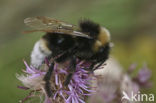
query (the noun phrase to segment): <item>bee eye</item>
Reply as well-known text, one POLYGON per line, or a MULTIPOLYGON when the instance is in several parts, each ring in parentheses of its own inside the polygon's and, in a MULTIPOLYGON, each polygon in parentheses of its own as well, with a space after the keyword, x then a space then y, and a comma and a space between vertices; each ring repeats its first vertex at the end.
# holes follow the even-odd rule
POLYGON ((103 52, 104 50, 104 48, 100 48, 99 52, 103 52))
POLYGON ((64 40, 64 38, 60 38, 57 42, 59 44, 61 44, 64 40))

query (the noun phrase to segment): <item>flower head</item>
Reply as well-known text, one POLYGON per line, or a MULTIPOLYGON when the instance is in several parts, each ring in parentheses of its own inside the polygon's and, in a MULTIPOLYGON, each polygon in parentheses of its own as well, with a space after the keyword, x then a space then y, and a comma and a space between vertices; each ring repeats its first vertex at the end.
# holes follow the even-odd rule
MULTIPOLYGON (((85 96, 88 96, 93 92, 90 87, 90 82, 91 78, 89 72, 83 69, 90 65, 88 63, 81 61, 77 61, 76 70, 76 71, 73 75, 71 80, 68 86, 63 86, 64 78, 68 75, 67 68, 63 68, 58 65, 60 64, 55 63, 54 66, 54 70, 50 81, 53 94, 54 94, 53 97, 49 98, 46 93, 45 90, 45 82, 43 79, 48 69, 48 66, 51 64, 46 60, 45 62, 47 66, 46 66, 42 69, 37 69, 31 66, 28 66, 28 65, 25 60, 24 63, 26 67, 26 69, 24 72, 27 74, 23 75, 17 75, 17 77, 24 85, 24 87, 18 87, 26 90, 30 89, 29 90, 40 93, 40 96, 43 95, 45 99, 44 102, 45 103, 81 103, 85 103, 85 96), (25 89, 26 88, 28 89, 25 89)), ((32 97, 36 96, 38 95, 30 95, 33 93, 30 93, 22 102, 32 97)))
POLYGON ((141 88, 152 82, 149 82, 151 76, 151 72, 149 68, 145 65, 138 71, 137 75, 130 75, 136 72, 136 64, 133 64, 131 65, 126 73, 121 70, 123 69, 114 63, 116 63, 115 61, 110 59, 111 60, 106 62, 107 64, 104 69, 101 69, 97 70, 96 74, 94 75, 98 74, 98 75, 97 79, 93 85, 97 88, 95 88, 96 93, 90 97, 89 98, 89 103, 131 103, 137 103, 134 101, 127 101, 127 99, 122 99, 123 95, 123 91, 124 92, 128 95, 127 96, 131 97, 131 93, 137 94, 140 90, 141 88), (100 77, 99 75, 100 73, 100 77))

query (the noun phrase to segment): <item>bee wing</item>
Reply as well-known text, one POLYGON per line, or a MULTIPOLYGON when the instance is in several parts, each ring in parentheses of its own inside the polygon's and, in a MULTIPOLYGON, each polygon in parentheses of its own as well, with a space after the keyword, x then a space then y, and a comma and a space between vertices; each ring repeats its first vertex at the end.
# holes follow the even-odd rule
POLYGON ((25 24, 30 27, 36 30, 26 31, 25 32, 25 33, 36 32, 36 31, 47 32, 54 32, 58 33, 71 35, 83 37, 87 38, 91 38, 91 37, 81 32, 75 30, 79 29, 74 25, 69 24, 62 21, 57 20, 52 18, 46 17, 42 16, 44 17, 39 16, 38 17, 34 17, 26 18, 24 21, 25 24))
POLYGON ((38 30, 46 30, 57 29, 61 29, 62 28, 72 30, 76 29, 76 26, 74 25, 69 24, 62 21, 57 20, 49 17, 39 16, 38 17, 34 17, 26 18, 24 21, 24 22, 26 25, 38 30))
POLYGON ((70 35, 82 37, 90 39, 92 38, 86 34, 83 33, 78 31, 66 30, 60 30, 55 32, 57 32, 57 33, 70 35))

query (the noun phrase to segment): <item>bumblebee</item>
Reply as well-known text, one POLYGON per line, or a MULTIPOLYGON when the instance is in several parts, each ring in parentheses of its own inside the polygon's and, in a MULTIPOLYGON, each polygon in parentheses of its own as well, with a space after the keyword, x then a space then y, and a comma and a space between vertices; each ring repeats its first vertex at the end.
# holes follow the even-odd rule
MULTIPOLYGON (((67 76, 64 84, 67 85, 69 84, 71 77, 72 79, 72 75, 75 71, 76 67, 76 59, 83 60, 90 62, 91 64, 88 70, 93 71, 103 64, 108 58, 109 57, 110 47, 110 35, 109 31, 105 28, 94 22, 89 20, 83 20, 77 25, 79 26, 72 25, 52 18, 46 17, 33 17, 29 18, 26 18, 24 21, 25 24, 35 29, 36 30, 28 31, 26 32, 34 32, 38 31, 45 32, 45 35, 38 41, 36 43, 31 54, 31 65, 35 67, 36 68, 40 68, 40 67, 44 62, 45 57, 51 58, 55 58, 54 61, 61 64, 68 60, 70 61, 69 66, 68 74, 67 76)), ((52 74, 54 63, 52 63, 49 68, 49 69, 44 78, 46 91, 49 97, 52 95, 50 88, 50 83, 49 81, 52 74)))

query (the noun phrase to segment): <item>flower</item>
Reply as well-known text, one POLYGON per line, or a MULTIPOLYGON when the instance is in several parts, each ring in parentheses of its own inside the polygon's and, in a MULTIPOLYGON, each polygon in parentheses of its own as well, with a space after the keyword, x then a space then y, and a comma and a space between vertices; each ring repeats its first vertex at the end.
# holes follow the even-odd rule
MULTIPOLYGON (((125 100, 121 101, 123 90, 129 96, 131 96, 131 92, 133 91, 133 93, 138 93, 142 87, 148 87, 152 83, 149 81, 151 76, 151 72, 145 64, 138 72, 137 75, 132 75, 135 71, 137 66, 135 65, 137 64, 132 64, 127 71, 128 72, 123 72, 121 67, 117 64, 112 62, 106 61, 107 65, 105 66, 99 67, 102 68, 95 71, 94 70, 95 76, 92 77, 92 76, 89 72, 84 69, 85 68, 89 67, 90 63, 89 63, 82 61, 77 60, 76 70, 72 77, 72 78, 68 86, 63 86, 64 79, 68 74, 67 69, 68 71, 68 67, 60 67, 60 65, 56 63, 54 63, 54 68, 52 76, 51 75, 50 85, 53 91, 53 95, 50 99, 47 95, 45 89, 45 82, 43 79, 47 71, 50 64, 48 60, 45 60, 45 64, 46 64, 43 68, 39 70, 30 66, 24 61, 25 67, 26 65, 25 75, 17 75, 17 78, 25 85, 23 86, 18 86, 18 88, 25 90, 30 90, 30 92, 28 96, 24 98, 24 99, 20 101, 23 102, 32 98, 38 96, 43 96, 44 98, 44 103, 86 103, 86 96, 90 98, 88 99, 89 103, 122 103, 128 103, 130 102, 125 100)), ((137 102, 133 102, 131 103, 135 103, 137 102)))
POLYGON ((28 65, 25 60, 24 63, 26 67, 26 70, 24 70, 25 75, 17 75, 17 78, 24 84, 23 88, 22 86, 17 87, 26 90, 31 90, 28 96, 21 101, 22 102, 23 102, 33 97, 37 96, 39 95, 35 95, 31 92, 38 92, 40 95, 41 96, 43 95, 45 99, 44 102, 45 103, 85 103, 85 98, 86 96, 90 96, 92 92, 94 92, 95 91, 91 90, 90 84, 90 80, 92 79, 88 71, 87 71, 83 69, 89 66, 89 63, 82 61, 77 60, 76 71, 73 75, 71 80, 68 86, 67 87, 63 85, 64 79, 68 74, 67 69, 67 67, 65 68, 60 67, 59 64, 55 63, 54 66, 53 74, 52 74, 50 82, 51 83, 51 87, 53 90, 53 97, 49 98, 46 93, 45 86, 45 82, 43 79, 48 69, 49 64, 50 65, 49 60, 48 62, 46 58, 45 63, 46 65, 41 69, 37 69, 31 66, 28 66, 28 65))
POLYGON ((152 82, 150 82, 151 75, 151 71, 147 66, 145 63, 142 68, 139 70, 138 74, 134 77, 133 78, 134 82, 136 82, 139 86, 144 88, 148 88, 152 86, 152 82))
POLYGON ((102 69, 97 70, 95 71, 95 75, 98 75, 96 79, 97 79, 93 84, 94 87, 96 87, 95 90, 96 91, 93 95, 89 97, 89 103, 137 103, 134 101, 129 101, 125 99, 122 99, 123 95, 123 91, 124 92, 128 95, 127 96, 131 97, 131 93, 137 94, 142 88, 143 87, 150 83, 149 81, 151 76, 151 72, 149 68, 145 65, 138 71, 137 75, 133 75, 132 74, 136 72, 136 64, 132 64, 127 71, 128 72, 123 72, 122 69, 114 59, 111 59, 105 62, 108 64, 102 69))

